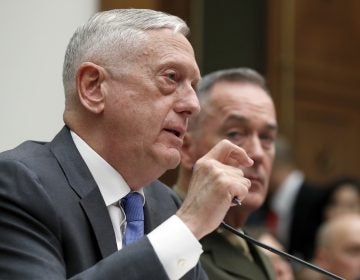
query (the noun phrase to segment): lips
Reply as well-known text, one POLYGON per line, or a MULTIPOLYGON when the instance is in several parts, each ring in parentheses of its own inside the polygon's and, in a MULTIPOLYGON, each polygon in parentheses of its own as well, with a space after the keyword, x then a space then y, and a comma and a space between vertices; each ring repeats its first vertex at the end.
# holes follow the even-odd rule
POLYGON ((245 177, 250 180, 252 184, 255 183, 263 185, 264 183, 264 179, 261 177, 256 175, 250 174, 244 174, 244 178, 245 177))
POLYGON ((186 127, 182 125, 167 125, 164 129, 165 131, 174 135, 178 138, 183 138, 184 135, 186 130, 186 127))
POLYGON ((183 134, 181 132, 175 129, 169 129, 165 128, 164 130, 175 135, 177 137, 179 137, 183 134))

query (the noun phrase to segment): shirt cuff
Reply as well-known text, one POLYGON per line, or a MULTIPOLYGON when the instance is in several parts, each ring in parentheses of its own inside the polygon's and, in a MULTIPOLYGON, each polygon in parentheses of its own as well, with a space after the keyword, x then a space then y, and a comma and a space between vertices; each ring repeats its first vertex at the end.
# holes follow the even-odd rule
POLYGON ((172 280, 179 279, 190 270, 195 267, 203 251, 201 245, 192 233, 179 217, 178 218, 175 214, 147 235, 168 276, 172 280))

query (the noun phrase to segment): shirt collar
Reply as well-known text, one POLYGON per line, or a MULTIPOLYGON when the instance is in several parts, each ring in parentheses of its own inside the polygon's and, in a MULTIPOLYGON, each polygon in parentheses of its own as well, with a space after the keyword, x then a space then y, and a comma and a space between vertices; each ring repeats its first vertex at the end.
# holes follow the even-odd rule
MULTIPOLYGON (((121 175, 108 163, 98 154, 82 139, 75 132, 71 131, 71 135, 76 147, 89 169, 93 177, 99 188, 101 194, 105 202, 106 206, 112 205, 128 194, 131 190, 130 188, 121 175)), ((145 204, 145 197, 142 188, 138 192, 143 196, 145 204)))
POLYGON ((290 209, 286 209, 292 205, 299 190, 305 178, 304 179, 304 175, 300 170, 296 170, 290 173, 290 174, 281 185, 278 192, 276 192, 271 202, 273 209, 279 213, 280 212, 286 212, 290 209))

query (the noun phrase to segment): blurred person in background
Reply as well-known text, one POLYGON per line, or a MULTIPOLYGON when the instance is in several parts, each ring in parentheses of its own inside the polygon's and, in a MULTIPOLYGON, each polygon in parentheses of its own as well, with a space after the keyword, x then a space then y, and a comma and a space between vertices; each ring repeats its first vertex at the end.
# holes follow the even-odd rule
POLYGON ((270 180, 269 194, 261 208, 254 212, 250 218, 248 224, 251 225, 262 225, 267 227, 279 240, 284 246, 286 251, 289 253, 306 260, 311 260, 315 239, 315 235, 318 227, 322 221, 321 209, 325 193, 324 189, 318 185, 308 181, 305 175, 297 166, 294 159, 292 147, 285 137, 279 135, 276 140, 276 155, 270 180))
MULTIPOLYGON (((244 176, 252 182, 248 194, 241 204, 230 208, 225 217, 225 222, 237 229, 241 230, 251 212, 258 208, 263 202, 267 194, 268 184, 275 152, 274 142, 277 134, 277 123, 274 105, 265 83, 263 77, 253 70, 246 68, 236 68, 217 71, 204 76, 198 86, 198 97, 202 108, 198 116, 190 121, 188 131, 185 135, 178 178, 174 189, 183 199, 192 192, 187 189, 192 180, 192 173, 198 168, 195 162, 221 140, 226 139, 245 150, 254 163, 251 167, 238 166, 244 171, 244 176)), ((220 228, 201 240, 204 252, 201 257, 201 262, 210 279, 220 279, 224 280, 245 279, 261 280, 266 279, 276 279, 270 260, 258 248, 223 228, 220 228)), ((210 205, 202 205, 207 209, 210 205)), ((232 179, 227 183, 232 184, 232 179)))
MULTIPOLYGON (((319 229, 316 239, 316 243, 313 263, 347 280, 360 280, 360 214, 348 213, 346 214, 339 215, 323 223, 319 229)), ((315 271, 304 268, 299 272, 297 280, 322 280, 329 279, 329 277, 315 271)))
POLYGON ((323 216, 324 220, 328 220, 347 213, 360 213, 360 182, 358 179, 351 177, 340 177, 331 182, 327 187, 325 199, 324 203, 323 216))

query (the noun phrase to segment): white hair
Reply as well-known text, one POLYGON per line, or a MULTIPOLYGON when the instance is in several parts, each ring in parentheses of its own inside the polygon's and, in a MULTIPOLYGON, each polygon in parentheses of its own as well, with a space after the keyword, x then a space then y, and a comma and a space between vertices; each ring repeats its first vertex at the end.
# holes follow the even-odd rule
POLYGON ((147 37, 145 31, 166 28, 172 30, 176 33, 180 33, 187 37, 189 32, 189 28, 183 20, 175 16, 161 12, 147 9, 116 9, 97 13, 88 20, 88 22, 78 28, 71 38, 66 51, 63 68, 63 82, 66 98, 75 91, 75 79, 77 69, 80 64, 87 61, 95 63, 111 63, 115 58, 128 58, 130 54, 133 54, 136 47, 143 46, 147 37))

